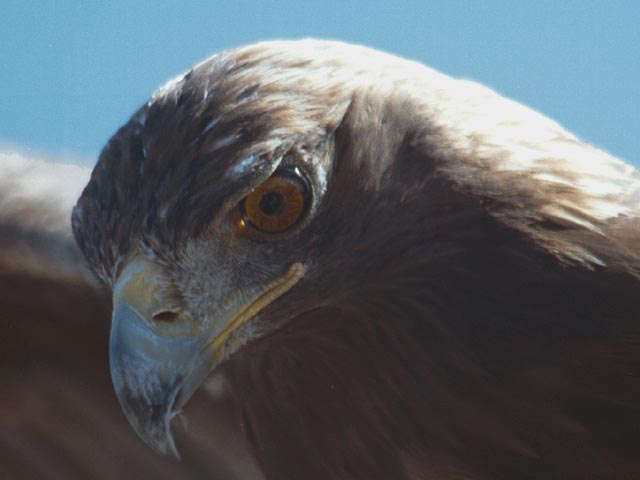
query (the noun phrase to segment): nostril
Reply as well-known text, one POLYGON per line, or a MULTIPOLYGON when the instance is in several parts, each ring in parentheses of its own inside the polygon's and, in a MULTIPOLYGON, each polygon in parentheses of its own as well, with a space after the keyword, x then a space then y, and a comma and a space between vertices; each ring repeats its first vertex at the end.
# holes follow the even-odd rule
POLYGON ((168 323, 173 322, 178 319, 179 315, 178 313, 170 311, 164 311, 153 315, 153 317, 152 317, 154 321, 159 322, 164 322, 168 323))

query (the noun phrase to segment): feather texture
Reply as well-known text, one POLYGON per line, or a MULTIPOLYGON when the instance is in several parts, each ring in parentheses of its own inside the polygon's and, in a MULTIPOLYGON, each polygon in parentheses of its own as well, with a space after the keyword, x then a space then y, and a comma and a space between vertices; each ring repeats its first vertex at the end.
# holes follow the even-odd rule
POLYGON ((31 479, 138 479, 261 478, 243 444, 233 442, 237 437, 228 421, 227 408, 223 401, 195 401, 190 417, 195 426, 181 436, 181 441, 190 446, 184 463, 178 464, 156 455, 132 435, 113 392, 108 365, 108 352, 110 296, 89 272, 71 235, 70 216, 71 208, 89 175, 88 168, 27 158, 13 153, 0 153, 0 329, 0 379, 3 393, 0 397, 0 477, 14 480, 31 479), (217 458, 211 458, 207 449, 215 447, 222 431, 225 449, 217 458))
POLYGON ((92 270, 110 287, 130 257, 142 254, 164 268, 190 313, 207 327, 227 289, 240 294, 256 283, 269 283, 271 273, 295 262, 305 263, 305 279, 237 330, 235 346, 207 383, 211 399, 206 411, 221 423, 219 429, 202 435, 211 444, 184 448, 198 473, 200 458, 225 466, 225 440, 250 468, 233 470, 241 479, 261 474, 270 479, 631 479, 639 477, 640 361, 640 176, 634 168, 578 139, 555 122, 472 81, 454 79, 419 64, 365 48, 333 42, 306 40, 262 43, 224 52, 202 62, 158 90, 107 144, 73 212, 73 233, 92 270), (287 161, 304 168, 314 189, 313 209, 300 227, 276 239, 249 239, 236 235, 231 221, 236 203, 287 161))

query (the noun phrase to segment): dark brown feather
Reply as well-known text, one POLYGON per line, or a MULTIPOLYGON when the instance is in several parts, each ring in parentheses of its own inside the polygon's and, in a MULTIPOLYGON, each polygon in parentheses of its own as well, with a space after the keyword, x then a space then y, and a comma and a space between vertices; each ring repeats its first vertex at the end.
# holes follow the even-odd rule
POLYGON ((410 479, 640 479, 640 342, 639 175, 634 169, 581 142, 554 123, 475 84, 457 81, 401 60, 335 43, 278 42, 227 52, 202 63, 157 94, 108 144, 74 214, 75 236, 92 266, 109 284, 128 255, 148 250, 177 272, 188 239, 203 238, 210 222, 277 166, 283 153, 294 149, 316 162, 328 156, 327 192, 305 229, 282 242, 252 244, 254 267, 243 274, 260 273, 260 262, 303 262, 310 266, 303 281, 257 317, 268 334, 242 348, 218 369, 229 380, 237 421, 248 435, 267 479, 410 479), (252 161, 239 177, 232 173, 248 159, 252 161), (236 142, 226 143, 230 132, 239 135, 236 142))

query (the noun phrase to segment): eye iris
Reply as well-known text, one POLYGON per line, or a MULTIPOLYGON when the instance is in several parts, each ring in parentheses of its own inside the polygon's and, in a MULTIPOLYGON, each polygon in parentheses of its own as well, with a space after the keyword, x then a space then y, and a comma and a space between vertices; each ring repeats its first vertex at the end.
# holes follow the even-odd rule
POLYGON ((308 185, 304 177, 295 168, 286 168, 279 171, 259 185, 243 199, 239 206, 240 220, 237 224, 238 231, 244 234, 251 234, 251 230, 246 230, 247 225, 253 227, 253 231, 259 231, 267 233, 276 233, 283 232, 296 224, 303 216, 309 205, 309 193, 308 185))
POLYGON ((283 209, 285 201, 284 197, 278 192, 272 191, 264 194, 260 200, 259 207, 262 212, 266 215, 271 216, 278 215, 283 209))

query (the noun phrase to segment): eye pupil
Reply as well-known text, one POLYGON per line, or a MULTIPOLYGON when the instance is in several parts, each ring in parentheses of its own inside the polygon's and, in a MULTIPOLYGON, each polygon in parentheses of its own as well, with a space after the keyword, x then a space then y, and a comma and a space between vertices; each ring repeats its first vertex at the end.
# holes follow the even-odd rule
POLYGON ((284 206, 285 201, 283 195, 277 192, 273 191, 272 192, 268 192, 261 197, 259 204, 259 208, 265 215, 272 216, 279 214, 282 210, 284 206))

